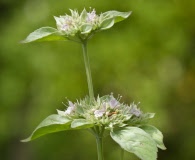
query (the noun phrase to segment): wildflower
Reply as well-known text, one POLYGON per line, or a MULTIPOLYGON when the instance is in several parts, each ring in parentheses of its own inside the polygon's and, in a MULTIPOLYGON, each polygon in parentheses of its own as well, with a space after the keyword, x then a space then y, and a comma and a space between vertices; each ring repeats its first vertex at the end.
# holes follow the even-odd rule
POLYGON ((102 117, 105 112, 105 110, 103 109, 101 110, 95 110, 94 113, 95 117, 98 117, 96 118, 101 117, 102 117))
POLYGON ((109 101, 109 105, 111 109, 112 109, 116 108, 119 104, 119 102, 114 98, 113 98, 109 101))
POLYGON ((54 17, 56 21, 57 29, 62 32, 66 34, 67 35, 74 35, 76 32, 75 24, 74 20, 71 16, 67 15, 63 16, 57 17, 54 17))
POLYGON ((94 9, 90 9, 92 10, 88 12, 84 9, 80 14, 77 10, 72 10, 70 9, 71 14, 70 15, 66 14, 58 17, 54 16, 54 18, 56 22, 57 29, 52 27, 43 27, 36 30, 27 36, 25 40, 22 41, 22 43, 27 43, 35 41, 48 41, 55 40, 53 41, 64 40, 68 40, 76 42, 83 42, 83 40, 87 40, 91 38, 94 34, 100 31, 106 30, 112 27, 114 24, 119 22, 125 19, 130 16, 131 12, 126 12, 112 11, 108 11, 100 14, 96 14, 96 10, 94 9))
POLYGON ((75 109, 75 105, 70 101, 69 102, 69 106, 65 112, 66 115, 68 115, 72 113, 75 109))
POLYGON ((92 24, 98 20, 98 15, 96 15, 96 12, 94 8, 92 11, 92 12, 87 13, 87 19, 86 20, 87 22, 92 24))
POLYGON ((132 114, 136 116, 137 117, 138 117, 142 114, 141 113, 140 109, 137 108, 137 105, 133 104, 131 104, 133 105, 129 107, 131 107, 130 112, 132 114))
POLYGON ((106 103, 104 102, 102 106, 103 106, 103 108, 99 110, 95 110, 94 113, 95 117, 98 117, 96 118, 101 117, 106 113, 106 103))

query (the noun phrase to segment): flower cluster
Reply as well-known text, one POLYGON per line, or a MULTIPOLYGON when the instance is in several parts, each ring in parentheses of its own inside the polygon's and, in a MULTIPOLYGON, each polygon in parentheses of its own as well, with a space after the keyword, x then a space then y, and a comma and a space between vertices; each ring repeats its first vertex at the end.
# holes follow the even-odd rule
POLYGON ((91 10, 93 11, 88 12, 84 9, 80 15, 79 15, 78 11, 74 10, 70 10, 71 14, 72 15, 66 15, 58 17, 54 17, 56 21, 57 27, 58 30, 63 34, 67 36, 74 36, 77 34, 87 34, 91 32, 93 30, 100 28, 101 24, 107 17, 101 15, 97 15, 95 9, 91 10))
POLYGON ((22 43, 26 43, 38 41, 54 41, 65 40, 69 40, 77 42, 82 42, 89 39, 97 32, 111 28, 114 24, 119 22, 129 17, 132 11, 128 12, 122 12, 116 11, 114 10, 105 12, 100 14, 96 14, 96 10, 91 8, 89 12, 88 13, 85 9, 80 13, 76 10, 72 10, 70 9, 71 14, 70 15, 66 14, 58 17, 54 15, 54 18, 56 22, 57 29, 52 27, 42 27, 36 30, 28 35, 25 40, 22 41, 22 43))
POLYGON ((83 48, 83 52, 86 71, 89 92, 89 96, 82 100, 78 100, 75 102, 68 101, 66 105, 66 110, 63 111, 57 110, 58 114, 53 114, 44 119, 35 129, 30 136, 21 142, 27 142, 50 133, 74 129, 86 129, 92 133, 96 138, 98 153, 98 159, 103 159, 102 148, 105 128, 110 131, 110 135, 113 140, 120 145, 121 148, 129 152, 136 154, 142 160, 157 160, 157 148, 166 149, 163 143, 163 135, 158 129, 151 125, 146 124, 150 118, 154 117, 154 113, 144 113, 139 109, 137 104, 133 103, 129 105, 120 102, 121 97, 115 98, 112 94, 101 97, 94 98, 93 87, 88 56, 87 53, 87 41, 98 31, 109 29, 115 24, 125 19, 130 16, 131 12, 121 12, 113 10, 102 13, 99 16, 93 8, 89 13, 84 9, 80 14, 75 10, 70 10, 71 14, 58 17, 54 17, 56 21, 57 29, 52 27, 42 27, 29 34, 26 39, 21 42, 24 43, 35 42, 37 41, 68 40, 81 43, 83 48))
POLYGON ((73 104, 70 100, 68 103, 69 104, 65 106, 68 108, 64 111, 57 110, 58 114, 64 116, 68 117, 71 119, 84 119, 88 121, 90 123, 95 124, 93 125, 103 126, 107 129, 111 129, 111 130, 115 127, 123 127, 127 125, 135 126, 138 125, 145 123, 148 119, 153 118, 154 114, 150 113, 148 113, 144 114, 137 106, 137 104, 133 103, 129 105, 124 104, 120 102, 120 98, 119 96, 116 100, 112 94, 105 96, 101 97, 97 97, 97 99, 92 102, 90 102, 89 98, 84 98, 86 99, 78 101, 74 103, 73 104))
POLYGON ((108 29, 110 28, 116 23, 128 17, 131 13, 132 12, 126 12, 110 11, 103 13, 99 14, 96 14, 96 10, 94 9, 93 9, 89 12, 88 13, 85 9, 79 14, 77 10, 71 10, 70 8, 71 15, 66 15, 68 14, 58 17, 54 16, 54 17, 56 21, 57 28, 61 35, 65 35, 67 37, 74 37, 76 36, 77 38, 84 39, 89 37, 95 33, 95 32, 108 29))

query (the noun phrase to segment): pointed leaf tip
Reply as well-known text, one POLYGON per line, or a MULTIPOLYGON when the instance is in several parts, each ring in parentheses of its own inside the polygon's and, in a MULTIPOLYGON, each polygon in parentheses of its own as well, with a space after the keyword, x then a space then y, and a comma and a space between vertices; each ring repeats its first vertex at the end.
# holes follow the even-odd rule
POLYGON ((61 35, 57 29, 50 27, 44 27, 40 28, 29 34, 26 39, 22 40, 21 43, 28 43, 38 41, 51 41, 62 40, 66 40, 66 38, 62 35, 61 35))
POLYGON ((166 150, 166 148, 163 142, 163 134, 155 127, 151 125, 143 125, 139 127, 142 129, 152 137, 156 143, 157 147, 163 150, 166 150))
POLYGON ((151 136, 141 129, 137 127, 125 127, 118 130, 116 130, 110 133, 111 136, 113 140, 117 142, 121 147, 122 148, 127 151, 133 153, 143 160, 156 160, 157 156, 157 147, 154 141, 151 137, 149 137, 151 136))
POLYGON ((132 11, 126 12, 121 12, 113 10, 111 11, 109 11, 102 14, 104 18, 105 17, 110 17, 114 18, 115 22, 116 23, 121 21, 127 18, 131 15, 132 11))
POLYGON ((70 129, 70 126, 71 120, 68 118, 67 117, 56 114, 54 114, 49 116, 40 123, 29 137, 23 140, 20 141, 23 142, 28 142, 35 139, 39 137, 47 134, 61 131, 68 130, 70 129))

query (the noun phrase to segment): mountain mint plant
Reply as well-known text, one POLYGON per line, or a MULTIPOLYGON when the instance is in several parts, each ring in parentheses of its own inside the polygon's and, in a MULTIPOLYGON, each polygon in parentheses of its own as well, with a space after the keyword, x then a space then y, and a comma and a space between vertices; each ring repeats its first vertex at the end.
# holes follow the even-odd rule
MULTIPOLYGON (((70 10, 71 15, 65 15, 58 17, 54 17, 56 22, 57 28, 47 27, 43 27, 34 31, 22 42, 26 43, 38 41, 46 41, 67 40, 76 42, 82 44, 85 67, 89 92, 89 96, 87 96, 82 100, 78 100, 74 102, 69 101, 65 104, 65 111, 57 110, 57 113, 49 116, 41 122, 29 137, 21 142, 27 142, 35 139, 39 137, 50 133, 68 130, 72 130, 85 129, 92 133, 95 136, 97 145, 98 160, 104 160, 103 153, 103 139, 106 138, 106 132, 109 132, 112 139, 125 151, 133 153, 143 160, 157 160, 157 148, 166 149, 163 143, 163 135, 158 129, 153 126, 148 124, 149 119, 154 118, 154 113, 143 113, 138 106, 138 104, 133 103, 129 105, 121 102, 121 97, 114 98, 113 94, 102 96, 94 97, 93 87, 87 49, 87 41, 98 32, 111 28, 114 24, 123 20, 130 16, 131 12, 127 12, 109 11, 98 15, 94 9, 88 12, 84 9, 80 14, 75 10, 70 10)), ((121 153, 121 159, 123 159, 123 155, 121 153)))

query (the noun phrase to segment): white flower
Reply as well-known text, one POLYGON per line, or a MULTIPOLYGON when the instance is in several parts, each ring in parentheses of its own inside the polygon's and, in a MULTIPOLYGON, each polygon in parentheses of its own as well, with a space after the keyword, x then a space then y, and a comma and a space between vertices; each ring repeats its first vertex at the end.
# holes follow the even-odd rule
POLYGON ((98 16, 97 17, 96 12, 94 8, 92 11, 92 12, 87 13, 87 19, 86 19, 88 23, 92 23, 92 24, 97 20, 98 16))
POLYGON ((73 35, 77 32, 76 29, 76 25, 74 21, 73 17, 72 17, 68 15, 64 15, 66 16, 54 17, 55 18, 57 27, 59 31, 65 32, 65 34, 69 35, 73 35))
POLYGON ((81 14, 80 14, 75 10, 71 10, 70 8, 71 15, 66 15, 58 17, 54 17, 56 21, 57 28, 59 31, 67 36, 75 36, 76 33, 87 34, 91 31, 92 28, 95 30, 98 26, 100 22, 99 23, 100 18, 96 13, 95 9, 94 8, 91 12, 87 12, 86 13, 85 8, 81 14), (88 32, 85 31, 87 30, 88 32), (89 29, 90 27, 91 29, 89 29))
POLYGON ((106 113, 106 103, 103 103, 102 107, 103 105, 103 108, 99 110, 95 110, 94 113, 95 117, 98 117, 96 118, 101 117, 106 113))
POLYGON ((96 110, 94 113, 95 117, 98 117, 96 118, 101 117, 102 117, 105 112, 104 110, 96 110))
POLYGON ((119 102, 114 98, 112 98, 109 102, 110 108, 114 109, 115 108, 119 105, 119 102))
POLYGON ((68 115, 72 113, 75 109, 75 105, 70 101, 69 102, 69 106, 65 112, 65 114, 69 114, 68 115))
POLYGON ((137 108, 137 105, 133 104, 129 107, 131 107, 130 112, 132 114, 138 117, 140 116, 142 112, 141 113, 140 109, 137 108))

